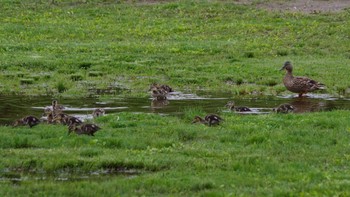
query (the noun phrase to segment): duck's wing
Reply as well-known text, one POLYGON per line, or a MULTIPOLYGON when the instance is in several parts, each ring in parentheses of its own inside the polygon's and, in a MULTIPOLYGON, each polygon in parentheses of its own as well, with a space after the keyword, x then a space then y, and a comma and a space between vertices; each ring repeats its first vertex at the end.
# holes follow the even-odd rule
POLYGON ((320 89, 325 89, 325 85, 321 83, 306 77, 294 77, 293 84, 298 87, 309 90, 310 91, 320 89))

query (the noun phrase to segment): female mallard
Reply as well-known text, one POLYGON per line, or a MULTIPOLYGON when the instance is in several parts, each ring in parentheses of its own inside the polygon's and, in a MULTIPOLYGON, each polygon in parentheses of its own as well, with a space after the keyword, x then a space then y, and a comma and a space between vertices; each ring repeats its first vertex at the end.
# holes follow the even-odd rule
POLYGON ((33 116, 27 116, 21 119, 16 120, 13 125, 14 126, 20 126, 29 125, 30 129, 31 128, 36 125, 40 123, 40 120, 37 118, 33 116))
POLYGON ((69 126, 68 130, 68 134, 69 134, 73 131, 77 134, 79 135, 84 134, 94 136, 94 133, 101 129, 100 127, 94 124, 84 124, 80 126, 80 127, 74 124, 73 124, 69 126))
POLYGON ((247 107, 243 106, 239 107, 235 106, 235 102, 233 101, 228 101, 228 103, 224 106, 233 111, 242 112, 251 112, 252 110, 247 107))
POLYGON ((278 113, 286 113, 293 112, 295 108, 294 107, 293 105, 286 103, 284 104, 282 104, 277 107, 272 110, 278 113))
POLYGON ((302 95, 307 93, 310 92, 321 89, 325 89, 325 85, 314 80, 310 79, 306 77, 294 77, 292 73, 293 69, 292 65, 290 61, 286 61, 281 69, 282 70, 286 70, 287 72, 283 80, 283 82, 286 88, 290 91, 299 94, 299 97, 302 97, 302 95))
POLYGON ((93 117, 95 118, 101 116, 103 116, 105 114, 105 110, 101 108, 98 108, 94 110, 92 114, 93 117))
POLYGON ((217 125, 223 120, 222 118, 217 115, 213 114, 208 114, 204 119, 199 116, 195 116, 195 117, 192 122, 192 124, 197 123, 207 124, 208 126, 217 125))

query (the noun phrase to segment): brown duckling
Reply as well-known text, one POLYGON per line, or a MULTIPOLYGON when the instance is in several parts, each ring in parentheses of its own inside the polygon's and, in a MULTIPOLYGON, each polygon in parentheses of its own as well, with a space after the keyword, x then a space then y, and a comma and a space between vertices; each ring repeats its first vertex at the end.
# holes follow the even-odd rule
POLYGON ((155 89, 154 90, 153 88, 152 93, 153 100, 158 101, 163 101, 167 100, 166 93, 161 90, 155 89))
POLYGON ((73 116, 67 116, 63 118, 62 123, 62 124, 70 126, 73 125, 81 125, 82 123, 83 122, 79 119, 73 116))
POLYGON ((222 118, 217 115, 213 114, 210 114, 206 115, 204 119, 199 116, 195 116, 194 120, 193 118, 192 124, 197 123, 207 124, 208 126, 217 125, 223 120, 222 118))
MULTIPOLYGON (((70 115, 63 113, 59 113, 57 114, 56 114, 51 123, 55 123, 62 124, 66 125, 67 118, 71 117, 70 116, 70 115)), ((49 120, 49 117, 48 118, 49 120)))
POLYGON ((286 103, 284 104, 282 104, 277 107, 272 110, 278 113, 288 113, 293 112, 295 108, 294 107, 293 105, 286 103))
POLYGON ((74 124, 73 124, 69 126, 68 130, 68 134, 69 134, 73 131, 77 134, 79 135, 84 134, 94 136, 94 133, 101 129, 100 127, 94 124, 84 124, 80 126, 78 126, 74 124))
POLYGON ((30 129, 31 128, 36 125, 40 123, 40 120, 37 118, 33 116, 27 116, 21 119, 16 120, 13 124, 13 126, 20 126, 29 125, 30 129))
POLYGON ((305 77, 294 77, 292 71, 294 70, 290 61, 286 61, 281 69, 281 70, 285 70, 287 71, 283 81, 284 84, 287 89, 288 90, 294 93, 298 93, 300 98, 304 94, 317 90, 325 89, 325 85, 309 78, 305 77))
POLYGON ((151 90, 156 89, 161 91, 165 93, 166 94, 174 91, 173 90, 169 85, 162 84, 162 85, 156 83, 152 83, 154 84, 151 84, 149 90, 151 90))
POLYGON ((94 110, 92 114, 92 115, 94 118, 99 117, 105 115, 105 110, 101 108, 98 108, 94 110))
POLYGON ((252 110, 247 107, 243 106, 237 106, 239 107, 235 106, 235 102, 233 101, 228 101, 228 103, 224 106, 233 111, 242 112, 251 112, 252 110))

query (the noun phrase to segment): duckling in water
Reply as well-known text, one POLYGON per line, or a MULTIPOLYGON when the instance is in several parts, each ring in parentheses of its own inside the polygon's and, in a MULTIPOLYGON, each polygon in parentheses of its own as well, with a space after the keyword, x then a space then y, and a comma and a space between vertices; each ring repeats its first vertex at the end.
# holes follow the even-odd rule
POLYGON ((287 71, 285 77, 283 78, 283 82, 286 88, 290 91, 294 93, 298 93, 300 98, 304 94, 317 90, 325 89, 325 85, 309 78, 305 77, 297 77, 299 76, 294 77, 292 71, 294 70, 290 61, 286 61, 283 67, 279 70, 285 70, 287 71))
POLYGON ((277 107, 272 110, 278 113, 288 113, 293 112, 295 108, 294 107, 293 105, 286 103, 287 104, 282 104, 277 107))
POLYGON ((150 96, 152 96, 154 101, 163 101, 167 100, 166 93, 160 90, 154 89, 152 91, 152 95, 150 96))
POLYGON ((94 124, 84 124, 80 126, 78 126, 74 124, 73 124, 69 126, 68 130, 68 134, 69 134, 73 131, 77 134, 79 135, 84 134, 94 136, 94 133, 101 129, 100 127, 94 124))
POLYGON ((94 110, 92 114, 92 115, 94 118, 99 117, 105 115, 105 110, 101 108, 98 108, 94 110))
POLYGON ((252 110, 247 107, 243 106, 244 107, 240 106, 242 107, 237 107, 235 106, 235 102, 233 101, 228 101, 228 103, 224 106, 233 111, 242 112, 251 112, 252 110))
POLYGON ((162 85, 156 83, 152 83, 154 84, 151 84, 149 90, 151 90, 156 89, 161 91, 165 93, 166 94, 174 91, 173 90, 170 86, 164 84, 162 85))
POLYGON ((217 115, 213 114, 208 114, 204 119, 199 116, 195 116, 192 122, 192 124, 197 123, 207 124, 208 126, 217 125, 223 120, 222 118, 217 115))
POLYGON ((21 119, 16 120, 13 124, 14 127, 19 126, 29 125, 30 129, 31 128, 36 125, 40 123, 40 120, 37 118, 33 116, 27 116, 21 119))

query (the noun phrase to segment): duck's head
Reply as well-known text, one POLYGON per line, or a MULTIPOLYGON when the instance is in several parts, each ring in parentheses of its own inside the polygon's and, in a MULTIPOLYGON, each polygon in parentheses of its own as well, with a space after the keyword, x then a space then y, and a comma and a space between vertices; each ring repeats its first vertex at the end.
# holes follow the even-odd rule
POLYGON ((229 109, 233 109, 235 105, 235 102, 233 101, 228 101, 226 105, 224 106, 229 109))
POLYGON ((291 72, 293 68, 292 69, 292 65, 290 61, 286 61, 283 66, 280 70, 281 71, 285 69, 286 70, 289 72, 291 72))
POLYGON ((203 122, 203 119, 200 117, 199 116, 195 116, 192 122, 192 124, 199 122, 203 122))

